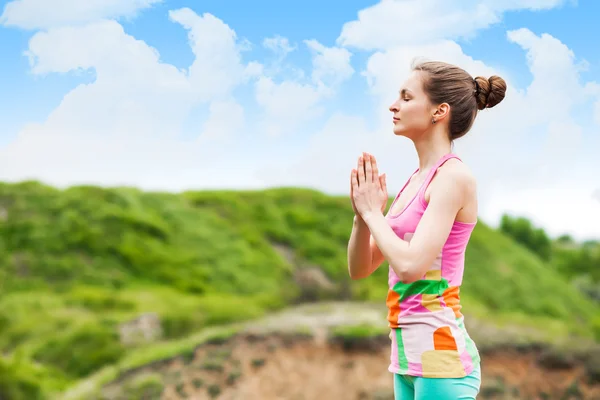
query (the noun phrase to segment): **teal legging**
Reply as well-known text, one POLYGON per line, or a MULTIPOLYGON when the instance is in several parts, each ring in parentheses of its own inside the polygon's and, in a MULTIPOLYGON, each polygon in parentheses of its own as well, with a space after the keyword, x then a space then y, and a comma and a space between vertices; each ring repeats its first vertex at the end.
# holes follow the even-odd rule
POLYGON ((416 377, 404 375, 394 374, 394 386, 395 400, 428 400, 432 399, 439 400, 475 400, 479 391, 481 382, 481 371, 480 366, 478 363, 471 374, 462 378, 430 378, 416 377))

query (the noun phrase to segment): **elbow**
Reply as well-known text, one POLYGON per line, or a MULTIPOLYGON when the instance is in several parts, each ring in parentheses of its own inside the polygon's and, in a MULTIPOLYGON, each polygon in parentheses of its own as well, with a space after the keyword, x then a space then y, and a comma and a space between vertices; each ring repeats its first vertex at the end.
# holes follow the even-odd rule
POLYGON ((364 274, 361 275, 353 274, 350 275, 351 280, 360 280, 368 277, 368 275, 364 274))
POLYGON ((370 271, 368 267, 359 265, 360 266, 356 266, 353 268, 350 264, 348 269, 349 275, 352 281, 353 280, 358 280, 366 278, 370 275, 370 271))
POLYGON ((369 276, 369 274, 362 272, 349 270, 349 275, 352 281, 353 280, 358 280, 363 279, 369 276))
POLYGON ((406 260, 404 261, 395 263, 393 269, 400 281, 404 284, 409 284, 418 281, 421 277, 418 272, 419 268, 416 263, 406 260))
POLYGON ((415 275, 407 274, 400 277, 400 281, 405 284, 410 284, 415 282, 419 280, 420 278, 415 275))

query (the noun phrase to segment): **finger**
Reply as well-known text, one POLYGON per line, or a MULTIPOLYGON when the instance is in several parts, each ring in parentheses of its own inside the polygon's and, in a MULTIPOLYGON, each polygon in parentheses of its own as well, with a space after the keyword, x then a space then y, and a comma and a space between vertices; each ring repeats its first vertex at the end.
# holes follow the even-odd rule
POLYGON ((356 169, 353 169, 351 173, 351 188, 352 194, 354 190, 357 189, 359 184, 358 173, 356 169))
POLYGON ((359 185, 364 182, 365 182, 365 177, 364 160, 363 156, 360 156, 358 162, 357 170, 358 172, 357 176, 358 184, 359 185))
POLYGON ((379 178, 380 184, 383 191, 387 194, 387 186, 386 179, 386 175, 384 172, 379 178))
POLYGON ((365 174, 365 178, 367 174, 367 171, 365 169, 365 165, 364 163, 367 158, 367 153, 363 151, 362 154, 363 165, 362 163, 360 166, 365 174))
POLYGON ((370 156, 371 160, 372 175, 372 179, 374 182, 378 180, 379 178, 379 174, 377 165, 376 161, 375 156, 370 156))
POLYGON ((370 161, 371 157, 371 154, 370 154, 365 151, 363 151, 363 159, 365 163, 365 177, 366 179, 370 179, 372 178, 368 175, 367 174, 367 163, 372 162, 370 161))
POLYGON ((366 181, 369 182, 373 182, 373 174, 371 161, 371 157, 368 155, 367 154, 367 158, 365 161, 365 171, 366 181))

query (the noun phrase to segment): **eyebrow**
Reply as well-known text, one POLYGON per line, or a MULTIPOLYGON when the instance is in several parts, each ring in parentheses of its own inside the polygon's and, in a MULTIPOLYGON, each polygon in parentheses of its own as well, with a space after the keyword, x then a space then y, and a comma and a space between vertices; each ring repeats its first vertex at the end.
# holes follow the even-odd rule
POLYGON ((404 88, 400 91, 400 95, 403 96, 408 93, 413 93, 408 89, 404 88))

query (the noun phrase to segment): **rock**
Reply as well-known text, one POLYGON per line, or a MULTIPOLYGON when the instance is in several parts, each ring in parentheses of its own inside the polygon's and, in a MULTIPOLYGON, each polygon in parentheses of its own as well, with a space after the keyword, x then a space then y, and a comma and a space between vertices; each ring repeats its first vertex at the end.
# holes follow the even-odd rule
POLYGON ((143 342, 147 342, 156 340, 162 336, 162 330, 159 317, 154 313, 147 313, 141 315, 134 320, 128 321, 119 325, 120 342, 124 345, 134 345, 143 342))
POLYGON ((275 243, 272 247, 288 262, 294 266, 293 278, 300 290, 299 301, 317 301, 335 293, 338 289, 337 285, 330 280, 319 266, 311 265, 300 265, 293 250, 287 245, 275 243))

